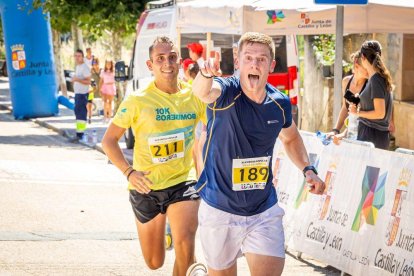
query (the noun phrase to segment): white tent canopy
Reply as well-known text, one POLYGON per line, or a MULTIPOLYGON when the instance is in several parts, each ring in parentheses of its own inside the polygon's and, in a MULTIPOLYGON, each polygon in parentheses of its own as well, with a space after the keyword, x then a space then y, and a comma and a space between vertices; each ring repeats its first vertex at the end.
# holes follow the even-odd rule
MULTIPOLYGON (((195 0, 178 3, 178 12, 177 25, 183 33, 210 32, 233 34, 240 34, 246 31, 260 31, 271 35, 294 34, 312 34, 335 33, 336 10, 334 5, 315 5, 313 0, 280 1, 268 0, 195 0), (275 22, 268 22, 268 11, 280 18, 275 22)), ((351 33, 414 33, 414 1, 408 0, 369 0, 368 5, 362 6, 345 5, 344 24, 344 33, 351 33)))

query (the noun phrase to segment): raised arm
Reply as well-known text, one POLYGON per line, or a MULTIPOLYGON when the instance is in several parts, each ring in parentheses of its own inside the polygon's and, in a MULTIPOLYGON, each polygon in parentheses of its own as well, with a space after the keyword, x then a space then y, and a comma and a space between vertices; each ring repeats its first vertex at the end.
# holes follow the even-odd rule
POLYGON ((204 63, 204 66, 200 64, 200 70, 193 82, 192 88, 195 95, 202 101, 206 103, 212 103, 217 100, 220 96, 222 91, 221 90, 221 86, 216 82, 214 82, 213 77, 222 75, 220 68, 220 64, 219 55, 216 51, 214 60, 213 64, 210 59, 204 63))

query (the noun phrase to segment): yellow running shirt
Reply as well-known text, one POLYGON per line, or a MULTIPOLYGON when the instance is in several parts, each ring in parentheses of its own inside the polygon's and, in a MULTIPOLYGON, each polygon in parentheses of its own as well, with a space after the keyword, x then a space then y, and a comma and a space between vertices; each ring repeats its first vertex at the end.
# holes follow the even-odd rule
MULTIPOLYGON (((134 170, 152 172, 147 176, 153 183, 152 190, 162 190, 185 181, 198 180, 192 156, 192 151, 196 126, 199 120, 206 121, 205 113, 206 107, 192 92, 191 86, 183 82, 179 82, 180 91, 174 94, 170 94, 160 91, 152 81, 146 89, 131 94, 120 106, 112 122, 119 127, 126 128, 132 127, 135 138, 133 165, 134 170)), ((133 190, 133 186, 129 184, 128 189, 133 190)))

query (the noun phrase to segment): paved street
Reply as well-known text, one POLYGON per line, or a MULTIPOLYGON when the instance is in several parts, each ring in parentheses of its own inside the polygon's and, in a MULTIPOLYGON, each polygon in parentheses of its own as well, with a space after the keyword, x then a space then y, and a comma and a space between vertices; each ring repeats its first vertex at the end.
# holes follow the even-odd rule
MULTIPOLYGON (((81 145, 71 144, 63 137, 30 121, 15 121, 8 111, 0 110, 0 271, 0 275, 171 275, 174 258, 174 253, 168 251, 164 267, 156 272, 146 269, 136 237, 135 227, 127 196, 126 183, 122 174, 109 164, 105 156, 99 152, 81 145)), ((326 266, 310 258, 300 262, 288 254, 286 267, 284 275, 339 275, 338 271, 326 268, 326 266)), ((249 275, 245 260, 241 259, 239 263, 239 275, 249 275)), ((197 258, 203 261, 200 243, 197 238, 197 258)))

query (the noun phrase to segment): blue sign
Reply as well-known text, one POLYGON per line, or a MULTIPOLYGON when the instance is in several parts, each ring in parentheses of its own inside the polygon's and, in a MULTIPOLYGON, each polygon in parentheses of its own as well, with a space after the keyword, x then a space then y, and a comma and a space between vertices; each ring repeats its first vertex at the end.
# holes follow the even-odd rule
POLYGON ((368 0, 314 0, 314 4, 333 5, 366 5, 368 4, 368 0))
POLYGON ((1 17, 5 41, 6 59, 10 85, 10 91, 13 109, 13 114, 16 119, 20 119, 51 116, 56 115, 58 111, 57 93, 58 87, 55 70, 52 42, 51 29, 48 16, 40 9, 29 12, 32 7, 33 0, 0 0, 0 7, 1 17))

